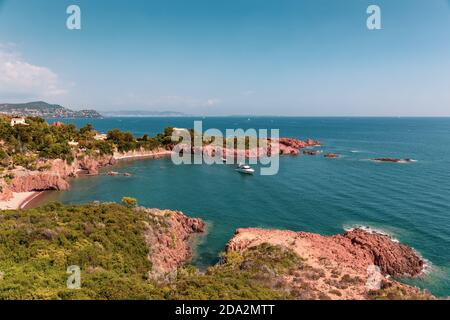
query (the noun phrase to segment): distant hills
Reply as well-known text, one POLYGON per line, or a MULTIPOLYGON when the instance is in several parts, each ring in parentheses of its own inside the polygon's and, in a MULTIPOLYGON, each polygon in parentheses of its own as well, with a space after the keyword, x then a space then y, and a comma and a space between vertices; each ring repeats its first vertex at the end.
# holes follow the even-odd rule
POLYGON ((102 112, 102 114, 108 117, 178 117, 189 116, 186 114, 181 112, 171 111, 155 111, 135 110, 124 110, 120 111, 108 111, 102 112))
POLYGON ((22 103, 18 104, 4 103, 0 103, 0 113, 19 116, 32 116, 46 118, 100 118, 103 116, 95 110, 85 110, 75 111, 56 104, 49 104, 45 102, 41 101, 36 102, 22 103))

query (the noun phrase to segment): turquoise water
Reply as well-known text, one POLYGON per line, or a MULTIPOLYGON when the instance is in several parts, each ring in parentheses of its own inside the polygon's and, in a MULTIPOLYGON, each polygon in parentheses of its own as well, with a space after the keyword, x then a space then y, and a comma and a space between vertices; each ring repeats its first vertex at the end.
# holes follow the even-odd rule
MULTIPOLYGON (((224 165, 192 165, 176 166, 168 159, 123 161, 114 170, 133 173, 133 177, 119 177, 99 176, 74 179, 69 192, 51 192, 39 201, 43 202, 57 200, 67 203, 82 203, 95 200, 104 201, 119 201, 124 196, 137 197, 140 205, 181 210, 189 215, 202 218, 209 223, 209 231, 198 246, 194 263, 201 267, 214 263, 217 255, 224 247, 237 227, 283 228, 328 234, 342 233, 345 227, 364 225, 383 230, 414 248, 432 264, 431 272, 421 279, 411 282, 442 296, 450 293, 450 118, 246 118, 203 118, 204 128, 280 128, 280 136, 319 139, 324 143, 323 150, 343 154, 341 159, 326 159, 320 156, 281 157, 279 174, 272 176, 244 176, 235 172, 232 167, 224 165), (406 164, 376 163, 366 160, 375 157, 415 158, 418 162, 406 164)), ((146 133, 155 134, 167 126, 192 127, 194 118, 112 118, 96 120, 73 120, 78 126, 90 121, 100 131, 118 128, 131 131, 139 135, 146 133)))

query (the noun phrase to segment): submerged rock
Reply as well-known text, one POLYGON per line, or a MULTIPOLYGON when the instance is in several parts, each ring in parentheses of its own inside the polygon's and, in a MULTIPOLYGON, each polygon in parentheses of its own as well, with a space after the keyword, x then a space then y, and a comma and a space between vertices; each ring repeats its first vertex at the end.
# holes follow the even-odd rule
POLYGON ((321 152, 317 150, 304 150, 303 153, 304 155, 308 155, 312 156, 317 155, 321 152))
POLYGON ((415 162, 415 160, 408 158, 404 159, 396 158, 373 158, 372 161, 381 162, 401 163, 404 163, 415 162))
POLYGON ((340 156, 339 154, 335 153, 328 153, 323 156, 326 158, 339 158, 340 156))

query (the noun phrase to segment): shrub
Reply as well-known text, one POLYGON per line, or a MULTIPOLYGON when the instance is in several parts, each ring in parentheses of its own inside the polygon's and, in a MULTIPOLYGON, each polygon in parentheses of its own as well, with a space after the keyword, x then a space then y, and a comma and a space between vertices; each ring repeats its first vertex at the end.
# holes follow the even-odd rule
POLYGON ((137 206, 137 199, 130 197, 123 197, 122 200, 122 204, 128 208, 133 208, 137 206))

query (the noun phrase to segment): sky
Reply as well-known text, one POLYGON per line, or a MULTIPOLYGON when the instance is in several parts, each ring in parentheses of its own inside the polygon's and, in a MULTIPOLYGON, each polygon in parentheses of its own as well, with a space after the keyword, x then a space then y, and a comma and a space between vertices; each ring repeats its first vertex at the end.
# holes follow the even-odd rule
POLYGON ((162 111, 170 110, 191 114, 216 115, 359 116, 450 116, 450 0, 157 0, 0 0, 0 102, 22 102, 42 100, 75 109, 92 108, 102 111, 137 110, 162 111), (81 30, 70 30, 66 27, 67 7, 74 4, 81 8, 81 30), (369 30, 366 25, 368 5, 377 4, 381 10, 381 30, 369 30))

